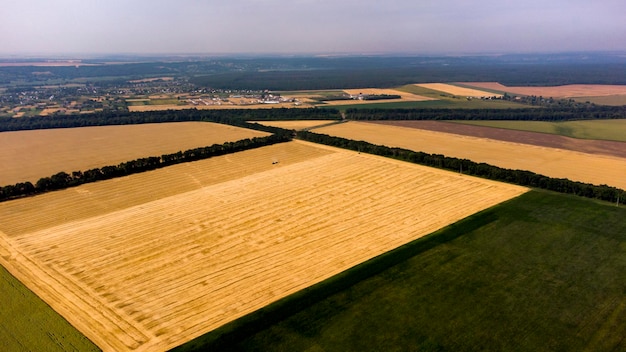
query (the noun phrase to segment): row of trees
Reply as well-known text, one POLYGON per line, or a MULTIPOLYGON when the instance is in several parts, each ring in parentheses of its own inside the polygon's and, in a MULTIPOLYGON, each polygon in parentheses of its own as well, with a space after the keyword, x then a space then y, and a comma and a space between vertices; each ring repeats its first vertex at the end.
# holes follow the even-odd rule
POLYGON ((200 121, 221 123, 264 131, 272 133, 280 132, 280 129, 247 122, 248 121, 277 120, 338 120, 342 117, 337 109, 318 109, 314 108, 306 109, 273 108, 271 109, 239 109, 217 110, 199 110, 195 109, 181 110, 171 110, 147 112, 131 112, 113 111, 79 115, 64 115, 22 118, 0 117, 0 132, 7 131, 97 126, 154 123, 200 121))
POLYGON ((364 141, 358 141, 305 131, 299 131, 296 136, 301 139, 318 143, 397 159, 427 166, 440 168, 489 179, 511 183, 524 186, 571 194, 613 202, 619 199, 626 199, 626 191, 606 185, 596 185, 557 178, 552 178, 529 171, 506 169, 484 163, 478 163, 470 160, 448 157, 438 154, 431 154, 404 149, 372 144, 364 141))
POLYGON ((195 161, 212 157, 284 142, 291 140, 290 136, 286 132, 263 137, 258 137, 204 147, 158 156, 147 157, 125 162, 115 165, 81 171, 75 171, 70 174, 63 171, 51 176, 39 179, 34 185, 30 182, 21 182, 14 185, 8 185, 0 188, 0 201, 12 199, 62 189, 79 185, 138 173, 185 162, 195 161))
POLYGON ((585 105, 581 106, 573 105, 571 106, 555 106, 539 108, 493 109, 441 109, 433 108, 411 109, 347 109, 345 113, 347 119, 356 120, 517 120, 540 121, 557 121, 591 119, 626 119, 626 106, 607 106, 585 105))

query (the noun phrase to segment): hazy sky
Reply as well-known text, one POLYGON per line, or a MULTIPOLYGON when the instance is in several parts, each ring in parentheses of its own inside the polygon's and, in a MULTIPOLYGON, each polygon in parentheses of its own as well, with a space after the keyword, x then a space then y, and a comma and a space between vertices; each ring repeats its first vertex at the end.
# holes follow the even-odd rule
POLYGON ((626 51, 626 0, 400 0, 155 0, 2 0, 0 4, 0 54, 135 53, 374 53, 396 52, 429 53, 522 52, 543 52, 597 50, 626 51))

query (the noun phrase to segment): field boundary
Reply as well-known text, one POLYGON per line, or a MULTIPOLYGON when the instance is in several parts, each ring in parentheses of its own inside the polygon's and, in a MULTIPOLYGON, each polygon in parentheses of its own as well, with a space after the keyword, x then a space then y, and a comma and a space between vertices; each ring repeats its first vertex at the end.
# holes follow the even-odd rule
POLYGON ((74 171, 71 175, 65 172, 61 172, 51 176, 42 178, 34 185, 28 181, 18 183, 14 185, 7 185, 0 188, 0 202, 78 186, 83 184, 116 178, 158 169, 177 164, 195 161, 251 149, 259 148, 264 146, 291 141, 291 136, 274 134, 269 136, 248 138, 237 141, 197 148, 175 153, 158 156, 146 157, 125 162, 115 165, 110 165, 83 171, 74 171))
POLYGON ((447 243, 465 234, 497 220, 497 218, 491 209, 510 201, 511 199, 487 209, 481 211, 436 231, 373 258, 355 266, 328 279, 297 292, 252 313, 242 317, 173 349, 172 352, 178 352, 212 350, 223 350, 247 336, 262 330, 268 326, 283 320, 289 316, 334 294, 350 287, 365 279, 376 275, 393 266, 401 263, 410 258, 442 244, 447 243))
POLYGON ((61 274, 52 268, 44 267, 16 249, 11 240, 4 233, 0 232, 0 247, 11 254, 8 258, 0 254, 0 263, 4 268, 67 320, 89 339, 101 348, 120 351, 129 346, 139 346, 149 338, 126 320, 98 300, 96 295, 90 294, 77 295, 77 293, 86 290, 72 280, 66 275, 61 274), (108 331, 113 323, 118 331, 122 332, 124 344, 115 344, 118 340, 101 338, 101 335, 89 333, 95 330, 100 329, 108 331), (78 311, 83 311, 80 304, 75 303, 85 303, 94 309, 88 309, 92 317, 97 316, 91 321, 84 320, 81 314, 72 314, 78 311), (91 324, 96 321, 102 325, 96 328, 91 324), (122 324, 116 326, 115 322, 122 324), (29 265, 23 265, 25 261, 29 265))
POLYGON ((466 159, 462 159, 438 154, 433 154, 401 148, 378 145, 361 140, 360 141, 307 131, 297 131, 297 138, 315 143, 325 144, 330 146, 378 155, 417 164, 466 174, 486 179, 509 183, 527 187, 532 187, 581 196, 588 198, 594 198, 614 203, 618 199, 626 199, 626 190, 604 184, 599 185, 566 179, 550 177, 530 171, 515 169, 508 169, 485 163, 481 163, 466 159))

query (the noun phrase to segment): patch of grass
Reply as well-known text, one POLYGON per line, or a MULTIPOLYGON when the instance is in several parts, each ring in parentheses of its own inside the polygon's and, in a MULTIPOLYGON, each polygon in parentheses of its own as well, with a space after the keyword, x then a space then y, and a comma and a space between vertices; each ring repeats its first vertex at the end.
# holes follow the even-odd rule
POLYGON ((126 102, 128 106, 140 106, 149 105, 150 103, 150 99, 146 99, 126 99, 125 102, 126 102))
POLYGON ((43 301, 8 272, 4 267, 0 266, 0 346, 3 351, 98 351, 100 349, 90 341, 43 301))
POLYGON ((26 110, 21 110, 24 111, 24 117, 28 117, 39 116, 43 109, 33 108, 26 110))
POLYGON ((502 351, 613 351, 626 349, 626 221, 626 209, 571 196, 533 191, 479 214, 463 221, 428 237, 446 239, 365 279, 295 311, 283 320, 255 330, 248 330, 230 344, 220 346, 220 350, 253 351, 360 351, 364 350, 397 351, 413 350, 426 351, 474 351, 479 350, 502 351))
POLYGON ((584 103, 587 102, 591 102, 595 104, 601 105, 618 106, 626 105, 626 95, 611 95, 607 96, 583 97, 577 97, 571 98, 576 101, 584 103))
POLYGON ((626 120, 622 119, 615 119, 611 120, 587 120, 558 122, 536 121, 480 121, 476 120, 456 121, 452 121, 457 123, 493 127, 526 131, 554 134, 575 138, 585 139, 608 140, 626 142, 626 120))

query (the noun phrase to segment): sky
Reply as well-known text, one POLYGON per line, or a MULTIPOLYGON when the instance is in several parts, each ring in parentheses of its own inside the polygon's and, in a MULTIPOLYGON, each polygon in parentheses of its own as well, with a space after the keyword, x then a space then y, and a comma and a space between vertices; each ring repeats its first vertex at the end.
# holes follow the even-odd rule
POLYGON ((374 54, 397 53, 437 54, 504 53, 592 51, 626 51, 626 0, 620 0, 394 0, 163 0, 2 0, 0 4, 0 55, 79 54, 314 54, 374 54))

